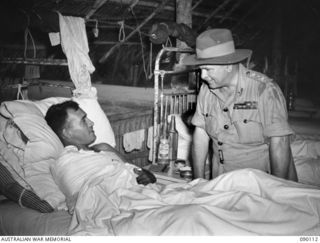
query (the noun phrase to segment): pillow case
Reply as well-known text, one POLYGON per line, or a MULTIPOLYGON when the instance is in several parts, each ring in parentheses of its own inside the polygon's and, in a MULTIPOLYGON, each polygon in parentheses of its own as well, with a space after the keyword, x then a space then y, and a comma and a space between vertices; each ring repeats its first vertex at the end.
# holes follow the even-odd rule
MULTIPOLYGON (((93 128, 95 132, 97 138, 92 145, 100 143, 107 143, 114 147, 116 146, 115 140, 115 136, 113 130, 107 117, 101 107, 96 98, 72 98, 72 100, 78 103, 81 109, 82 109, 87 113, 87 117, 94 122, 93 128)), ((51 105, 64 102, 65 101, 70 100, 70 98, 60 97, 51 97, 38 101, 34 101, 34 103, 44 116, 51 105)))
POLYGON ((47 124, 40 110, 30 101, 10 101, 1 103, 0 110, 1 114, 13 120, 16 125, 20 128, 23 133, 28 139, 28 141, 24 148, 23 157, 19 163, 23 171, 25 180, 40 198, 48 202, 53 207, 59 209, 66 209, 65 198, 63 194, 55 183, 51 175, 49 167, 61 153, 63 149, 63 145, 57 136, 47 124))
POLYGON ((26 140, 22 139, 21 135, 22 133, 20 129, 12 122, 8 119, 0 115, 0 162, 10 173, 14 179, 16 181, 20 184, 26 188, 27 184, 24 180, 24 173, 20 163, 23 159, 24 148, 26 144, 26 140))

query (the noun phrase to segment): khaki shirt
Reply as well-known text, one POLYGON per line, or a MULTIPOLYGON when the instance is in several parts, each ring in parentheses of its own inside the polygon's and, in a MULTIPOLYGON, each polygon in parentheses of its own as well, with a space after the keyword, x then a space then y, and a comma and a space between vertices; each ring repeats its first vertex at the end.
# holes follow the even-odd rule
POLYGON ((287 118, 288 118, 285 99, 278 85, 266 76, 260 73, 246 69, 243 65, 240 64, 238 82, 235 95, 231 103, 225 104, 217 95, 218 90, 210 90, 206 84, 203 84, 199 92, 196 111, 192 120, 193 125, 204 129, 213 141, 212 145, 213 151, 213 170, 212 172, 213 178, 222 173, 243 168, 254 168, 269 172, 270 170, 268 138, 275 136, 281 136, 294 134, 288 123, 287 118))

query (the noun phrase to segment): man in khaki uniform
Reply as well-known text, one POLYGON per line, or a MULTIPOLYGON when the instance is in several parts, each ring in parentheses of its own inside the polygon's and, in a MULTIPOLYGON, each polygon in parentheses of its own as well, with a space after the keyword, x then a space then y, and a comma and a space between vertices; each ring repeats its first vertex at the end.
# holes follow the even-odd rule
POLYGON ((251 50, 235 49, 231 32, 226 29, 210 29, 199 35, 196 42, 196 54, 185 57, 181 62, 186 65, 200 65, 202 79, 206 82, 202 86, 198 96, 197 107, 192 122, 196 127, 193 136, 193 147, 192 145, 194 178, 204 177, 205 160, 208 154, 209 140, 212 139, 213 155, 212 165, 213 169, 212 173, 213 177, 234 170, 244 168, 253 168, 261 170, 282 178, 297 181, 297 176, 291 153, 289 137, 293 133, 287 121, 287 113, 285 100, 281 91, 277 84, 264 75, 247 69, 240 62, 251 56, 251 50))

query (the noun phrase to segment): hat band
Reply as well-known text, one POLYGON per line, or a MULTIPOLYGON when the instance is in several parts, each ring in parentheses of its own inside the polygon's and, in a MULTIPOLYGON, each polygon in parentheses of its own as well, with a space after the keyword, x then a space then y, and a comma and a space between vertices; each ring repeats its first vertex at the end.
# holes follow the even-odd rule
POLYGON ((230 41, 214 46, 201 50, 197 48, 196 50, 197 58, 202 58, 200 59, 208 58, 212 58, 227 55, 231 54, 235 52, 234 42, 233 41, 230 41))

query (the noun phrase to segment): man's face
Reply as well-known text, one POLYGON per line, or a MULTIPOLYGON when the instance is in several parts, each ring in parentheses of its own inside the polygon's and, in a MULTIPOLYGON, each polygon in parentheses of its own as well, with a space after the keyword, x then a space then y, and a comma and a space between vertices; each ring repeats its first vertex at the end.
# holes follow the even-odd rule
POLYGON ((210 89, 214 89, 221 88, 229 85, 229 81, 227 78, 229 72, 227 71, 230 66, 224 65, 202 65, 201 67, 200 65, 201 73, 201 77, 208 85, 210 89))
POLYGON ((96 137, 93 128, 94 123, 88 118, 87 119, 87 115, 80 107, 78 110, 68 109, 68 116, 67 121, 65 127, 65 133, 67 137, 69 144, 71 144, 81 148, 87 146, 95 141, 96 137))

